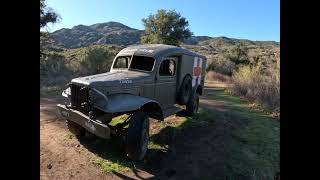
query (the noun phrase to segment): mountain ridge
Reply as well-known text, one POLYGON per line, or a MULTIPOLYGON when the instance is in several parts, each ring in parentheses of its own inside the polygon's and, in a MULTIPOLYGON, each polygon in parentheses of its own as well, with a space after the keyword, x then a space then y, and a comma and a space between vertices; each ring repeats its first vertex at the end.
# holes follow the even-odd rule
MULTIPOLYGON (((108 21, 110 22, 97 23, 90 25, 84 25, 80 24, 75 26, 71 28, 63 28, 55 31, 49 34, 52 39, 59 45, 66 48, 76 48, 88 46, 98 44, 106 44, 125 45, 140 44, 140 38, 143 34, 144 30, 135 29, 118 22, 112 21, 108 21)), ((215 37, 205 36, 192 36, 192 37, 184 41, 184 44, 189 45, 211 45, 215 47, 223 45, 233 45, 237 43, 244 43, 248 45, 264 46, 262 45, 280 46, 280 42, 272 41, 256 41, 245 39, 241 39, 233 38, 222 36, 215 37)))

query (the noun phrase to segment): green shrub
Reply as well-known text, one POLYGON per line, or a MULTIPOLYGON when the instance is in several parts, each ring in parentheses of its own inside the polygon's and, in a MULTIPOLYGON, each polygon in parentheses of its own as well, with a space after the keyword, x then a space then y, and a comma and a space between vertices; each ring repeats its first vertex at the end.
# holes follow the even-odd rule
POLYGON ((101 47, 90 47, 86 53, 84 58, 81 60, 80 64, 83 69, 87 70, 89 74, 101 73, 110 71, 110 69, 112 62, 112 55, 108 50, 108 49, 101 47))
POLYGON ((248 51, 249 51, 247 47, 241 44, 237 44, 227 48, 220 53, 222 54, 218 54, 212 57, 211 60, 209 57, 209 62, 207 65, 207 71, 214 71, 222 74, 231 76, 234 70, 235 71, 239 66, 244 65, 248 65, 250 62, 248 55, 248 51))
POLYGON ((43 74, 57 74, 65 70, 66 70, 65 60, 63 55, 60 54, 55 52, 51 52, 44 55, 40 58, 40 73, 43 74))
POLYGON ((209 59, 208 58, 208 62, 206 70, 207 72, 209 71, 213 71, 226 75, 231 75, 235 68, 235 63, 221 56, 215 56, 209 59))
POLYGON ((230 48, 225 51, 227 52, 224 52, 224 57, 232 62, 233 62, 236 64, 234 65, 247 64, 249 63, 248 52, 248 48, 245 46, 241 44, 236 44, 238 45, 233 46, 230 48))
POLYGON ((65 84, 67 79, 66 77, 70 76, 71 72, 69 70, 66 65, 65 57, 61 54, 56 52, 45 52, 41 58, 40 56, 40 88, 44 86, 56 86, 61 84, 65 84))

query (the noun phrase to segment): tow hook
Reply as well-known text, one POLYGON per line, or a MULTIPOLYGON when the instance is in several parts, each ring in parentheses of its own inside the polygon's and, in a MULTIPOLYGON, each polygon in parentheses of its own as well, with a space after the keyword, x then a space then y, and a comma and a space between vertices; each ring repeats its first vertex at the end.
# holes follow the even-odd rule
POLYGON ((91 119, 95 119, 95 115, 93 111, 90 111, 89 114, 89 118, 91 119))
POLYGON ((82 104, 81 102, 81 107, 84 108, 88 103, 87 102, 83 102, 82 104))
POLYGON ((66 102, 65 101, 65 106, 68 110, 69 109, 71 108, 71 104, 66 102))

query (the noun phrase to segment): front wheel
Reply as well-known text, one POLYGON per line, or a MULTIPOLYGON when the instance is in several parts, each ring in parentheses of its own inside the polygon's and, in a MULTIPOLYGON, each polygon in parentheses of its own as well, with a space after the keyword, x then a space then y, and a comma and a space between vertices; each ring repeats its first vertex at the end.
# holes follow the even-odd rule
POLYGON ((149 132, 149 116, 144 112, 137 112, 132 115, 132 116, 130 120, 129 127, 126 135, 125 146, 125 150, 128 157, 133 160, 142 160, 146 153, 148 144, 149 132))
POLYGON ((198 112, 199 104, 199 96, 196 92, 195 95, 189 99, 189 100, 186 106, 186 111, 188 116, 193 116, 198 112))

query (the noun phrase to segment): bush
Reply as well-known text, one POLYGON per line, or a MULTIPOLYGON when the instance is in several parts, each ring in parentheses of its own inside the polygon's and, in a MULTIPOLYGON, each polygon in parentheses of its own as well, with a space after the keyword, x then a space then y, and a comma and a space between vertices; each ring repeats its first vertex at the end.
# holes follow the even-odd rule
POLYGON ((59 53, 55 52, 46 52, 40 59, 40 87, 43 86, 54 86, 60 84, 62 84, 66 82, 66 77, 69 76, 70 72, 66 66, 66 64, 64 56, 59 53))
POLYGON ((247 65, 250 63, 248 55, 248 48, 241 44, 237 44, 237 45, 232 46, 223 51, 222 54, 220 54, 213 56, 213 58, 209 60, 209 62, 207 66, 207 71, 214 71, 222 74, 231 76, 234 70, 235 71, 239 66, 243 65, 247 65))
POLYGON ((83 69, 87 70, 89 74, 101 73, 110 71, 110 69, 112 62, 112 55, 108 50, 108 49, 101 47, 91 47, 86 53, 84 58, 81 60, 80 65, 81 65, 83 69))
POLYGON ((73 49, 62 49, 58 51, 56 49, 48 48, 46 45, 42 52, 42 56, 40 58, 40 86, 62 86, 64 85, 73 78, 90 75, 97 73, 109 71, 112 63, 112 59, 120 49, 124 48, 120 46, 108 45, 92 45, 92 46, 73 49))
POLYGON ((238 45, 233 46, 230 48, 224 53, 224 57, 229 60, 235 63, 235 65, 246 64, 250 63, 249 62, 248 55, 248 48, 245 46, 241 44, 236 44, 238 45))
POLYGON ((238 70, 234 72, 233 76, 232 76, 234 84, 231 88, 231 91, 238 95, 246 97, 250 100, 255 101, 262 105, 264 107, 270 110, 280 112, 280 67, 279 61, 275 62, 270 62, 268 63, 264 62, 260 62, 254 66, 241 66, 238 70))
POLYGON ((40 73, 43 74, 57 74, 65 70, 66 70, 65 62, 64 57, 63 55, 53 52, 55 53, 50 53, 43 55, 40 59, 40 73))
POLYGON ((226 75, 232 75, 232 73, 235 68, 235 63, 230 61, 227 59, 221 56, 215 56, 210 59, 208 59, 208 64, 206 69, 207 73, 209 71, 213 71, 226 75))

